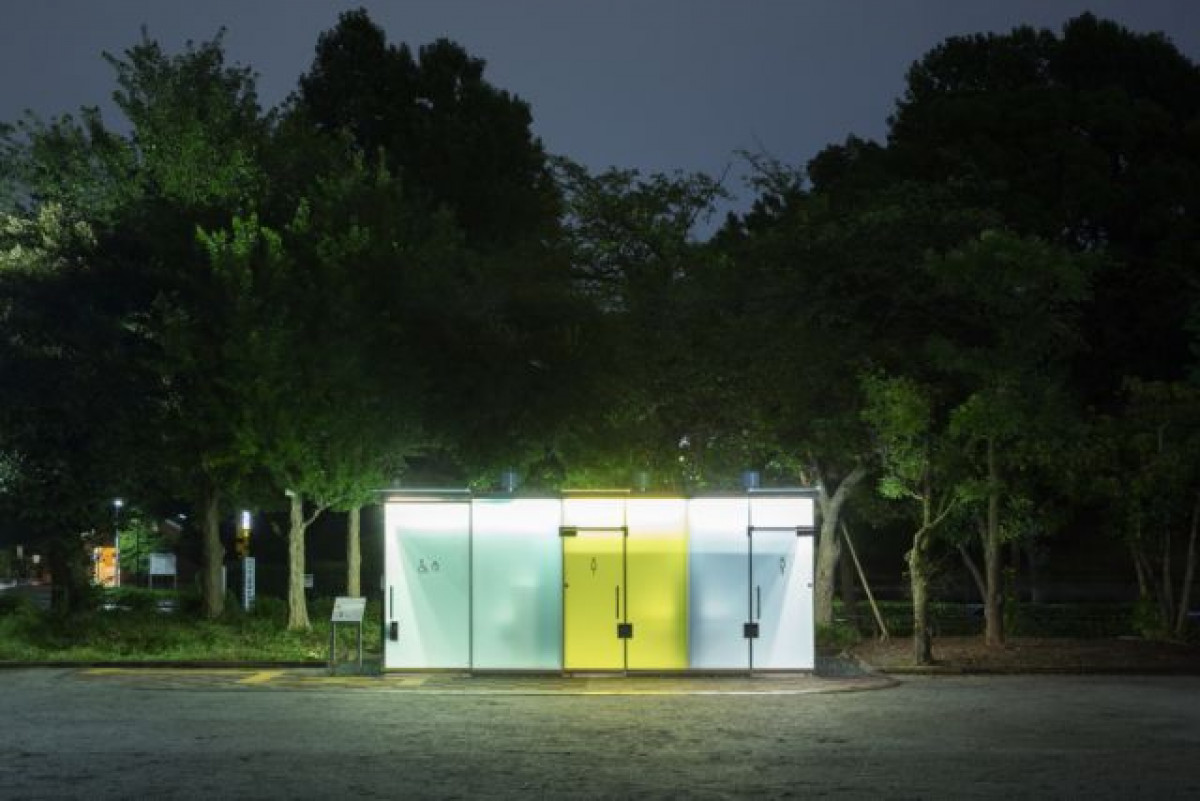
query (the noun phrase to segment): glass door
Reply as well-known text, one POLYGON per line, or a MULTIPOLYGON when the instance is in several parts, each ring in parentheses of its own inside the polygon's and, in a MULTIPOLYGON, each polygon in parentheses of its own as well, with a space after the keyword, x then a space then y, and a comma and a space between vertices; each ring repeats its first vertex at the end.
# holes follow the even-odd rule
POLYGON ((751 497, 750 619, 757 627, 757 636, 751 642, 751 669, 778 670, 811 670, 814 666, 813 597, 813 537, 808 532, 813 526, 812 499, 803 497, 751 497))
POLYGON ((626 617, 624 531, 564 530, 563 541, 563 564, 564 670, 625 670, 625 639, 621 636, 626 617))

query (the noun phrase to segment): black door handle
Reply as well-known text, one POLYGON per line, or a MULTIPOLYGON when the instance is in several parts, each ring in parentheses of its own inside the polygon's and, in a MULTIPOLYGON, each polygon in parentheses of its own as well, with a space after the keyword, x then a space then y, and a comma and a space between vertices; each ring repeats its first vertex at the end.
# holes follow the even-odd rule
POLYGON ((616 604, 616 618, 619 619, 621 618, 620 604, 620 587, 619 585, 615 588, 616 604))
POLYGON ((756 589, 756 603, 757 609, 755 617, 756 621, 757 620, 761 619, 761 586, 757 584, 756 589))

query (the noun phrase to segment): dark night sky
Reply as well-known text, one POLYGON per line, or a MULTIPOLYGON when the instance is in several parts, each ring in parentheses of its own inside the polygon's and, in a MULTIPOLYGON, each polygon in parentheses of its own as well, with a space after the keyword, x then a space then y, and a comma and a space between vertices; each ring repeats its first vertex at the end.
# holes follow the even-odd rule
POLYGON ((1059 30, 1064 21, 1087 10, 1141 32, 1163 31, 1193 60, 1200 60, 1200 4, 1192 0, 762 0, 619 0, 604 2, 553 0, 444 0, 437 2, 336 2, 326 0, 3 0, 0 30, 0 120, 12 121, 28 108, 47 116, 98 103, 116 124, 109 102, 114 77, 99 53, 120 51, 138 39, 140 25, 173 52, 190 39, 204 41, 225 25, 229 59, 252 66, 260 76, 260 97, 266 106, 282 101, 311 61, 318 33, 333 26, 340 10, 364 4, 392 41, 418 45, 446 35, 488 62, 488 79, 531 102, 537 131, 549 149, 597 168, 613 165, 650 170, 698 170, 720 174, 738 149, 765 150, 789 163, 804 163, 822 147, 852 134, 880 138, 908 65, 946 36, 983 31, 1005 32, 1021 22, 1059 30))

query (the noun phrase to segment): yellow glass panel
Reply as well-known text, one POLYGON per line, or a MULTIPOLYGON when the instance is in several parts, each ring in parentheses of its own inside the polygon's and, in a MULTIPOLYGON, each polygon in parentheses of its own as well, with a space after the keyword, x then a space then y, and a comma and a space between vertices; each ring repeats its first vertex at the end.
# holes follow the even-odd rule
POLYGON ((630 499, 627 509, 629 537, 627 542, 628 618, 633 625, 633 635, 628 644, 628 668, 632 670, 683 669, 688 668, 688 589, 686 521, 686 502, 681 499, 630 499))
POLYGON ((623 535, 619 532, 581 532, 577 536, 563 537, 564 598, 564 667, 568 670, 623 670, 625 666, 624 643, 618 636, 617 625, 624 611, 623 550, 623 535))

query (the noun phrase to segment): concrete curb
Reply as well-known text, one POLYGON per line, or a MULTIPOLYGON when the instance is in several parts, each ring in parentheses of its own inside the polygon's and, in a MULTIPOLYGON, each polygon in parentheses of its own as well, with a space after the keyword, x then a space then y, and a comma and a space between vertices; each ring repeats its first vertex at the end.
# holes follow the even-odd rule
POLYGON ((895 676, 1007 676, 1036 675, 1061 675, 1078 676, 1085 675, 1108 676, 1200 676, 1200 666, 1141 666, 1119 667, 1106 666, 1042 667, 1028 667, 1020 668, 935 665, 931 666, 906 666, 872 667, 873 672, 895 676))
POLYGON ((56 660, 18 661, 0 661, 0 669, 49 668, 77 669, 82 668, 165 669, 279 669, 302 668, 326 668, 329 664, 325 661, 272 661, 266 660, 250 661, 194 660, 89 660, 67 661, 56 660))

